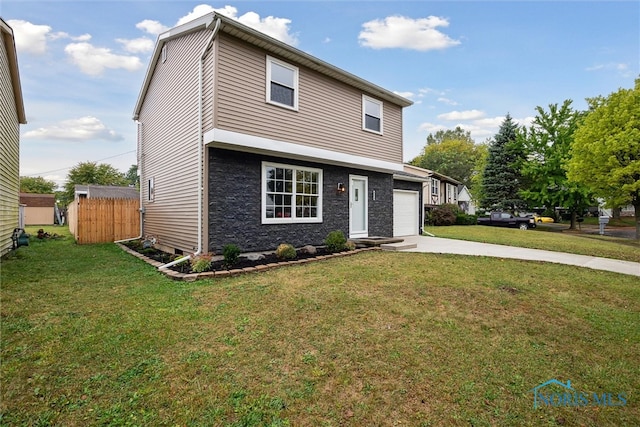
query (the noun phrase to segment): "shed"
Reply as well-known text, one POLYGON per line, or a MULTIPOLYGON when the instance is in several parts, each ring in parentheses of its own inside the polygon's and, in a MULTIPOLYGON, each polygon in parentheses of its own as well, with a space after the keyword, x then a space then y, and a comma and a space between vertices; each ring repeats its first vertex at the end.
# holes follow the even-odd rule
POLYGON ((55 217, 55 204, 56 202, 54 194, 20 193, 20 204, 24 206, 24 225, 53 225, 55 217))

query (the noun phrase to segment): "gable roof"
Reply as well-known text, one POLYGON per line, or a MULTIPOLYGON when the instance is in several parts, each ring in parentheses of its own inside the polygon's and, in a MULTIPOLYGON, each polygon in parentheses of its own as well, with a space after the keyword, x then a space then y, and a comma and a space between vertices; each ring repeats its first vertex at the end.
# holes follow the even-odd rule
POLYGON ((422 168, 404 163, 404 169, 410 173, 417 174, 421 176, 430 177, 434 177, 444 181, 458 185, 462 184, 461 182, 455 179, 432 170, 422 168))
POLYGON ((413 102, 393 92, 376 85, 278 40, 225 16, 212 12, 180 26, 175 27, 159 35, 143 83, 134 111, 133 119, 137 120, 160 55, 164 44, 168 41, 190 33, 207 29, 214 30, 215 25, 219 20, 219 30, 263 49, 270 53, 323 74, 387 101, 402 107, 411 106, 413 102))
POLYGON ((17 50, 16 51, 14 35, 12 28, 0 17, 0 42, 4 43, 8 58, 8 62, 10 77, 18 118, 18 122, 21 124, 27 124, 24 107, 18 65, 17 50))
POLYGON ((20 204, 24 204, 28 207, 54 207, 56 202, 54 194, 46 194, 24 193, 20 193, 20 204))
POLYGON ((138 189, 131 187, 112 186, 92 185, 75 185, 75 192, 76 196, 82 194, 89 198, 123 199, 139 199, 139 193, 138 189))

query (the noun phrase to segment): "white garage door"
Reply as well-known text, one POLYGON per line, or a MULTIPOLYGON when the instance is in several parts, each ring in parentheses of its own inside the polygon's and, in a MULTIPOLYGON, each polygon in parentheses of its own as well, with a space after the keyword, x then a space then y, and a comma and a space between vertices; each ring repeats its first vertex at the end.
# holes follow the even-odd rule
POLYGON ((394 201, 393 228, 394 236, 400 236, 417 235, 419 231, 419 197, 418 192, 414 191, 398 190, 394 190, 394 201))

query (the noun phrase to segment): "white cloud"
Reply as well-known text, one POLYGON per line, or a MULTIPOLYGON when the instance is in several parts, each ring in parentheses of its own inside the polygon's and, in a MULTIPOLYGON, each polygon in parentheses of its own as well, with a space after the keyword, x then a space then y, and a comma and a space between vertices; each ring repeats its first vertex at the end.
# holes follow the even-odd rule
POLYGON ((400 96, 409 99, 411 99, 416 95, 412 92, 408 91, 404 92, 394 91, 394 93, 400 96))
POLYGON ((181 25, 185 23, 198 18, 208 13, 215 12, 230 18, 281 41, 294 46, 298 44, 297 37, 289 32, 290 19, 270 16, 263 18, 258 14, 254 12, 248 12, 239 17, 237 8, 228 5, 221 8, 214 8, 210 5, 202 4, 195 7, 190 13, 179 19, 176 25, 181 25))
POLYGON ((459 105, 457 102, 447 98, 443 97, 439 97, 436 101, 441 102, 448 105, 455 106, 459 105))
POLYGON ((458 45, 460 41, 451 38, 437 29, 439 27, 448 27, 449 21, 443 18, 432 16, 425 18, 414 19, 402 16, 390 16, 382 20, 373 20, 362 24, 363 28, 358 37, 359 41, 362 46, 378 49, 389 48, 401 48, 424 51, 444 49, 458 45))
POLYGON ((170 28, 166 26, 157 21, 151 20, 144 20, 136 24, 136 28, 153 35, 157 35, 168 30, 170 28))
POLYGON ((46 53, 47 43, 47 35, 51 32, 52 28, 47 25, 38 25, 22 20, 9 20, 8 23, 13 29, 15 38, 16 48, 19 52, 24 52, 36 55, 40 55, 46 53))
POLYGON ((77 65, 83 73, 94 76, 101 75, 106 68, 115 69, 124 69, 130 71, 134 71, 140 69, 143 65, 141 61, 138 57, 113 54, 110 49, 96 47, 88 43, 73 43, 66 46, 65 51, 73 63, 77 65))
POLYGON ((48 35, 48 39, 52 40, 65 39, 71 39, 72 41, 76 41, 81 42, 88 41, 93 37, 89 34, 84 34, 80 36, 72 36, 65 32, 56 32, 48 35))
POLYGON ((438 115, 437 117, 442 120, 454 121, 457 120, 473 120, 480 119, 484 117, 485 113, 479 110, 475 110, 459 111, 454 111, 438 115))
POLYGON ((418 128, 419 131, 423 131, 431 133, 434 133, 440 130, 446 130, 447 128, 448 127, 442 125, 426 122, 425 123, 421 123, 418 128))
POLYGON ((152 51, 156 42, 150 39, 145 37, 140 38, 132 39, 116 39, 117 42, 122 44, 125 51, 132 53, 144 53, 152 51))
POLYGON ((103 140, 110 141, 119 141, 125 139, 114 131, 107 128, 98 118, 90 116, 86 116, 76 119, 65 120, 53 125, 47 127, 43 127, 30 131, 26 132, 21 136, 24 138, 33 138, 55 140, 78 141, 103 140))
POLYGON ((619 73, 623 77, 631 77, 632 73, 628 64, 624 63, 616 63, 612 62, 612 63, 601 64, 597 64, 586 68, 585 70, 590 72, 593 71, 615 71, 619 73))

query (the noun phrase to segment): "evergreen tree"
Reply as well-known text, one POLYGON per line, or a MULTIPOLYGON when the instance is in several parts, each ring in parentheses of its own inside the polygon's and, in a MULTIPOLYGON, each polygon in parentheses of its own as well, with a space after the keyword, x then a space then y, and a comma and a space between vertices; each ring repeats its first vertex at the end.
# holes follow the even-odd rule
POLYGON ((482 180, 482 190, 483 198, 480 206, 487 209, 514 211, 524 207, 525 203, 518 195, 521 183, 520 164, 525 157, 523 149, 517 142, 518 128, 508 113, 498 132, 489 147, 489 152, 482 180))

